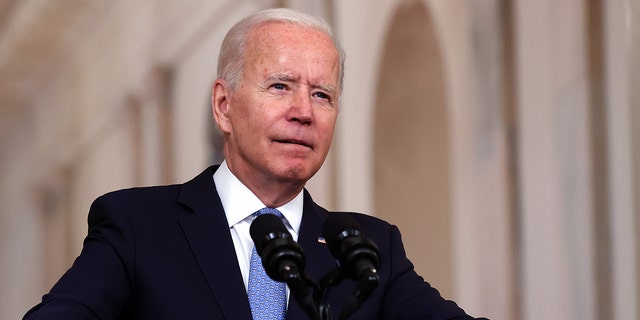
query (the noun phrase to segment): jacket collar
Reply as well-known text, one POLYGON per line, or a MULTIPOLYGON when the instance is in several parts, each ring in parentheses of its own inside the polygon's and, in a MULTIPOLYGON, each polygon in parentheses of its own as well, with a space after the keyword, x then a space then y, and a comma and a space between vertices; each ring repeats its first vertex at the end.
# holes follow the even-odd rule
POLYGON ((217 166, 212 166, 207 169, 190 181, 184 184, 178 198, 179 203, 189 208, 190 212, 179 217, 179 223, 201 270, 204 275, 219 308, 226 319, 251 319, 250 307, 248 301, 227 221, 222 205, 212 178, 217 166))

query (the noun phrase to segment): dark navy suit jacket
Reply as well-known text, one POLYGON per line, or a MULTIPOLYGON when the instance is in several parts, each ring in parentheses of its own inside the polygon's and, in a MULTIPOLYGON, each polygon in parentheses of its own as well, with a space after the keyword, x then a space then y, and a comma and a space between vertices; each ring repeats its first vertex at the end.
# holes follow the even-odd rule
MULTIPOLYGON (((92 204, 88 218, 89 230, 79 257, 41 302, 26 314, 24 319, 146 319, 151 320, 174 319, 251 319, 250 308, 226 218, 212 178, 217 166, 212 166, 186 184, 168 186, 139 188, 117 191, 101 196, 92 204)), ((366 235, 378 245, 381 255, 380 284, 365 303, 349 319, 472 319, 453 302, 443 299, 439 293, 414 272, 413 266, 406 256, 398 229, 379 219, 354 213, 354 217, 362 226, 366 235)), ((326 245, 317 241, 322 235, 323 223, 329 213, 314 202, 305 189, 303 215, 298 240, 306 255, 306 272, 316 281, 337 265, 326 245)), ((347 280, 330 290, 327 299, 336 320, 343 303, 355 287, 355 282, 347 280)), ((287 320, 308 319, 293 297, 289 301, 287 320)))

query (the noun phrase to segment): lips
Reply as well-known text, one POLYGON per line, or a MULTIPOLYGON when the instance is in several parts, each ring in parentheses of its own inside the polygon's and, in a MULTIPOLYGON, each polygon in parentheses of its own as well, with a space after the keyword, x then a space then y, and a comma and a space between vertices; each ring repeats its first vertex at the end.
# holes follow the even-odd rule
POLYGON ((288 144, 292 144, 304 146, 310 148, 312 148, 312 145, 306 141, 294 139, 277 139, 273 141, 275 141, 279 143, 288 144))

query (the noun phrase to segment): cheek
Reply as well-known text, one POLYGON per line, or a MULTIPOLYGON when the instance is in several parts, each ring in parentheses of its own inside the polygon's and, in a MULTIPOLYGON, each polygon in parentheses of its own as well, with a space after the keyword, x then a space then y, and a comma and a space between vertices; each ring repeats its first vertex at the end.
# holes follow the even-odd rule
POLYGON ((336 120, 336 116, 334 115, 328 115, 320 121, 319 122, 319 127, 320 127, 323 134, 326 138, 330 140, 333 135, 333 134, 335 128, 336 120))
POLYGON ((243 101, 245 104, 240 105, 236 105, 236 109, 233 115, 233 125, 236 138, 243 141, 242 143, 248 147, 255 146, 264 143, 264 139, 272 129, 270 128, 273 121, 272 115, 265 112, 268 108, 264 106, 256 104, 246 104, 249 101, 243 101))
POLYGON ((251 109, 251 101, 245 98, 242 98, 243 94, 239 94, 240 98, 232 99, 230 103, 229 114, 230 119, 237 135, 246 134, 246 131, 250 129, 253 125, 253 121, 254 113, 251 109))

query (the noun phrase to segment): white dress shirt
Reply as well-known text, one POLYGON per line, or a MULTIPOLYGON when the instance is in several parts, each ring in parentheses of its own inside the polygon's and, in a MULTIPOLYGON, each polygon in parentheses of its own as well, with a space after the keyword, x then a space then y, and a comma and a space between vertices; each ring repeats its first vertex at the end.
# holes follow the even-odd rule
MULTIPOLYGON (((238 260, 244 283, 245 289, 248 288, 248 284, 250 261, 254 245, 249 232, 250 226, 254 218, 253 214, 266 206, 244 185, 240 181, 229 169, 224 160, 213 176, 214 182, 229 224, 230 231, 238 260)), ((301 191, 294 199, 282 206, 277 208, 283 215, 286 218, 285 225, 295 241, 298 239, 298 234, 302 217, 303 205, 303 192, 301 191)), ((287 296, 290 294, 287 286, 287 296)))

